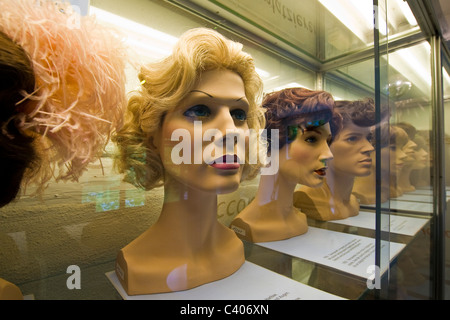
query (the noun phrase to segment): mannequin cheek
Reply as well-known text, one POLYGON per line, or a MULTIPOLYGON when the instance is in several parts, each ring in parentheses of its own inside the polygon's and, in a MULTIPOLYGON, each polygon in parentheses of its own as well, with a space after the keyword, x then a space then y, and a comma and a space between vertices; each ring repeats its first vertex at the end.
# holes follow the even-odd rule
MULTIPOLYGON (((297 145, 292 145, 288 150, 288 152, 285 151, 284 148, 281 150, 285 156, 286 159, 293 160, 299 163, 300 164, 306 164, 311 163, 314 159, 315 155, 313 151, 307 149, 297 145)), ((281 159, 281 154, 280 157, 281 159)))
POLYGON ((312 163, 314 158, 310 152, 301 148, 291 148, 288 153, 286 148, 282 148, 280 151, 280 165, 279 169, 281 173, 291 177, 295 177, 298 179, 302 179, 305 175, 312 163))
POLYGON ((354 153, 355 155, 355 146, 344 145, 341 141, 336 141, 331 144, 330 149, 331 153, 333 154, 334 160, 346 159, 347 164, 350 159, 354 153))

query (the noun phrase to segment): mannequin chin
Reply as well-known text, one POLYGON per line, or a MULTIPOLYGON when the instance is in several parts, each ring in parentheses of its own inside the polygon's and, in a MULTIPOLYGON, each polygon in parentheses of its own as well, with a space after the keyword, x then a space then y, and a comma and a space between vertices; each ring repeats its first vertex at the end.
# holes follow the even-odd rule
MULTIPOLYGON (((139 99, 140 113, 126 125, 133 126, 139 135, 142 128, 148 131, 144 143, 148 143, 147 157, 156 161, 147 161, 140 168, 132 167, 135 173, 142 169, 144 179, 138 179, 149 190, 161 180, 164 186, 164 203, 158 220, 145 232, 118 252, 115 272, 128 295, 160 293, 185 290, 228 277, 240 268, 245 260, 243 244, 234 232, 217 220, 217 195, 234 191, 239 187, 240 181, 248 176, 253 177, 246 162, 248 151, 248 139, 243 138, 243 144, 235 142, 235 134, 261 126, 256 105, 256 98, 261 86, 261 81, 254 68, 252 58, 243 52, 233 51, 232 57, 223 48, 237 45, 213 30, 199 28, 188 31, 177 43, 185 50, 177 50, 162 64, 152 65, 162 71, 153 73, 144 67, 140 75, 146 79, 140 99, 153 95, 167 95, 163 89, 159 92, 146 85, 162 80, 153 80, 168 73, 164 71, 173 67, 176 71, 192 59, 180 58, 175 54, 193 51, 191 55, 197 56, 196 50, 200 52, 199 59, 207 61, 188 69, 196 71, 192 76, 197 79, 193 87, 179 88, 186 91, 180 101, 174 98, 173 106, 157 114, 160 110, 139 99), (160 119, 158 127, 146 122, 146 112, 156 114, 147 118, 160 119), (211 67, 207 70, 202 69, 205 64, 211 67), (246 118, 251 112, 256 117, 246 118), (231 64, 221 65, 231 60, 231 64), (245 64, 239 62, 246 59, 245 64)), ((121 151, 125 154, 131 149, 126 144, 132 140, 120 139, 121 135, 128 136, 130 131, 118 132, 117 142, 121 151)), ((187 76, 178 72, 166 80, 175 82, 184 80, 175 78, 187 76)), ((128 166, 129 157, 124 155, 122 165, 128 166)), ((129 107, 136 101, 131 99, 129 107)), ((155 98, 156 103, 162 99, 155 98)))
POLYGON ((278 144, 273 145, 275 137, 271 137, 270 154, 272 159, 276 153, 279 160, 278 172, 274 174, 261 174, 258 190, 254 200, 235 217, 230 226, 240 238, 253 242, 262 242, 282 240, 301 235, 307 232, 308 228, 305 214, 293 206, 293 193, 297 183, 303 183, 315 188, 323 183, 323 177, 326 170, 326 162, 332 158, 328 143, 331 138, 330 120, 332 116, 333 99, 329 94, 323 91, 313 91, 302 88, 291 88, 272 93, 263 102, 263 107, 267 109, 266 116, 267 125, 266 129, 278 129, 280 133, 278 144), (319 108, 323 108, 323 119, 308 119, 308 112, 312 113, 319 108), (307 105, 313 105, 312 110, 303 107, 303 103, 307 105), (309 128, 303 125, 310 123, 309 128), (301 110, 303 114, 296 114, 301 110), (278 125, 272 128, 272 124, 278 125), (289 143, 285 143, 288 138, 289 143), (279 150, 275 147, 280 146, 279 150))

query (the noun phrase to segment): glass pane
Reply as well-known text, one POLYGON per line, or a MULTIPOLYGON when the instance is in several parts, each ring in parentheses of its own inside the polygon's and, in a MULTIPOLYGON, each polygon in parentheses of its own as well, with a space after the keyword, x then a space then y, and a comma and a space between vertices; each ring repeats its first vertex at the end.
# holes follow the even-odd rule
MULTIPOLYGON (((170 54, 172 47, 178 39, 179 35, 190 28, 204 26, 205 22, 192 16, 186 17, 179 11, 158 2, 153 2, 143 5, 138 1, 127 6, 120 2, 95 0, 91 2, 90 13, 96 16, 103 23, 119 29, 124 36, 132 54, 133 61, 136 65, 158 60, 170 54), (136 10, 140 5, 144 11, 162 12, 158 16, 164 16, 164 19, 143 19, 140 12, 136 10)), ((251 42, 237 37, 226 30, 220 29, 221 33, 244 44, 246 51, 252 55, 256 62, 258 72, 264 82, 264 90, 268 92, 286 87, 300 86, 313 89, 315 85, 315 73, 265 50, 251 42)), ((129 67, 127 88, 132 90, 139 85, 136 74, 136 68, 129 67)), ((207 24, 206 26, 217 28, 207 24)))
MULTIPOLYGON (((235 0, 192 0, 192 2, 222 17, 276 45, 281 49, 299 56, 313 63, 322 62, 357 51, 368 49, 373 46, 373 2, 362 0, 286 0, 282 1, 268 0, 264 1, 254 0, 243 1, 235 0)), ((406 2, 401 0, 392 0, 386 5, 380 0, 379 9, 381 31, 383 36, 389 35, 392 39, 419 32, 417 23, 406 2), (390 12, 391 16, 386 24, 386 12, 390 12)), ((170 0, 176 3, 181 2, 177 0, 170 0)))
MULTIPOLYGON (((373 1, 345 0, 318 0, 324 7, 322 19, 325 48, 323 60, 325 61, 350 53, 372 47, 374 42, 373 35, 373 1)), ((417 23, 406 2, 401 0, 392 0, 388 1, 379 1, 378 7, 379 27, 381 38, 387 36, 391 40, 405 35, 405 33, 413 33, 418 31, 417 23)))
MULTIPOLYGON (((390 208, 390 237, 392 243, 408 244, 407 248, 398 257, 391 270, 390 279, 389 299, 418 298, 428 299, 430 287, 429 243, 430 237, 429 220, 433 211, 430 166, 432 159, 429 141, 431 126, 431 96, 430 45, 425 41, 416 45, 399 49, 380 56, 381 66, 389 61, 388 71, 381 73, 381 102, 388 105, 390 114, 389 121, 392 135, 402 125, 404 137, 409 128, 410 135, 403 143, 398 152, 391 152, 385 163, 395 161, 395 155, 407 150, 406 141, 413 141, 415 162, 405 156, 399 160, 398 166, 381 168, 381 172, 386 172, 388 176, 381 176, 381 182, 391 185, 380 189, 390 190, 385 198, 384 193, 381 198, 388 201, 381 204, 384 212, 390 208), (395 224, 402 220, 417 224, 419 231, 410 237, 398 236, 402 233, 395 224)), ((369 60, 343 67, 325 76, 325 87, 338 98, 351 99, 374 96, 375 88, 373 60, 369 60), (341 76, 340 82, 334 79, 341 76)), ((363 185, 367 186, 367 178, 355 178, 355 192, 361 194, 358 190, 363 185)), ((375 208, 375 203, 365 203, 366 199, 360 199, 362 209, 375 208)), ((389 260, 387 255, 382 256, 384 264, 389 260)))
MULTIPOLYGON (((326 74, 325 88, 331 91, 336 100, 356 100, 373 99, 374 103, 375 117, 378 122, 373 123, 371 129, 373 149, 370 155, 372 162, 369 174, 360 175, 355 177, 352 192, 359 202, 360 210, 358 217, 365 217, 371 221, 374 231, 372 235, 374 241, 372 266, 368 266, 368 273, 375 270, 378 272, 371 278, 373 282, 366 285, 371 289, 366 292, 367 297, 385 298, 389 282, 390 264, 401 251, 402 244, 394 244, 390 247, 390 226, 389 195, 384 191, 389 189, 389 152, 386 153, 386 145, 381 142, 387 138, 385 132, 389 126, 389 120, 384 116, 389 112, 390 104, 387 88, 389 83, 388 76, 387 53, 380 44, 385 40, 385 36, 381 33, 374 35, 372 30, 372 44, 375 40, 374 54, 368 59, 357 63, 350 63, 326 74)), ((368 11, 372 3, 368 1, 365 6, 368 11)), ((386 18, 379 22, 385 24, 386 18)), ((366 112, 371 112, 369 107, 366 112)))
POLYGON ((450 157, 450 75, 450 69, 449 60, 446 58, 442 72, 443 74, 443 96, 444 104, 445 126, 445 178, 447 193, 447 204, 445 220, 445 282, 444 286, 445 290, 445 299, 448 300, 450 299, 450 212, 450 204, 448 200, 450 184, 450 165, 448 164, 450 157))
POLYGON ((399 49, 389 53, 389 90, 391 105, 391 124, 398 133, 399 138, 401 134, 407 138, 402 142, 397 138, 400 143, 395 154, 397 169, 391 169, 391 194, 390 205, 392 217, 408 217, 419 224, 423 224, 422 228, 409 239, 402 240, 407 246, 391 270, 391 289, 389 293, 389 299, 429 299, 431 294, 430 235, 430 220, 433 215, 433 194, 431 169, 433 152, 430 146, 430 133, 432 129, 431 72, 430 67, 431 55, 429 42, 425 41, 416 45, 399 49))
MULTIPOLYGON (((248 261, 315 289, 347 299, 370 299, 378 297, 390 299, 428 299, 430 289, 430 221, 433 211, 431 129, 431 93, 430 47, 427 41, 418 43, 419 28, 405 0, 380 0, 376 10, 379 33, 378 41, 374 36, 373 0, 188 0, 90 0, 90 14, 96 15, 101 24, 112 26, 125 36, 132 60, 128 65, 126 91, 130 93, 141 85, 137 76, 140 64, 156 61, 168 55, 180 35, 189 29, 202 26, 213 28, 227 37, 242 43, 245 51, 255 58, 257 70, 263 81, 265 94, 286 88, 299 87, 329 92, 336 102, 361 100, 374 107, 378 115, 387 109, 389 116, 371 129, 375 140, 370 132, 362 137, 373 150, 363 161, 371 171, 339 185, 338 191, 349 185, 354 188, 348 194, 352 208, 356 208, 356 215, 334 219, 317 219, 311 215, 306 218, 306 208, 301 203, 295 205, 305 216, 309 230, 297 239, 303 251, 290 251, 269 241, 264 244, 244 240, 245 255, 248 261), (392 42, 396 44, 390 52, 386 52, 392 42), (381 268, 381 275, 374 267, 378 263, 381 268), (415 39, 413 43, 397 39, 415 39)), ((117 252, 142 234, 158 219, 164 199, 164 190, 160 187, 145 192, 124 181, 113 167, 114 144, 110 143, 98 160, 94 161, 78 182, 58 183, 52 180, 41 198, 32 197, 29 192, 0 211, 0 276, 17 284, 25 295, 29 294, 36 299, 122 299, 104 273, 114 270, 117 252), (81 267, 83 290, 69 290, 67 284, 71 264, 81 267)), ((254 180, 242 182, 235 192, 219 195, 217 200, 217 219, 227 227, 255 199, 262 175, 258 175, 254 180)), ((328 185, 322 184, 320 200, 330 215, 336 213, 335 199, 328 185)), ((310 170, 323 181, 339 177, 339 169, 332 178, 330 167, 310 170)), ((450 77, 444 68, 444 96, 446 112, 450 105, 450 77)), ((283 191, 270 193, 271 199, 288 199, 292 194, 283 191)), ((323 145, 331 150, 335 141, 323 140, 323 145)), ((450 129, 450 108, 445 119, 450 129)), ((294 193, 307 184, 297 183, 294 193)), ((450 131, 445 144, 450 148, 450 131)), ((450 167, 446 171, 450 187, 450 167)), ((350 163, 349 154, 341 158, 350 163)), ((305 166, 294 166, 296 172, 305 166)), ((447 253, 447 275, 450 267, 447 253)))

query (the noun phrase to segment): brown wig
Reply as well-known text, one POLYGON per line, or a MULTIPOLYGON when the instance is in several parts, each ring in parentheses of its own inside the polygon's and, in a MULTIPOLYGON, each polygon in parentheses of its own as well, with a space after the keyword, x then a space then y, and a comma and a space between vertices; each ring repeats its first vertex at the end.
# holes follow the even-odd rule
POLYGON ((332 121, 332 134, 336 134, 340 126, 340 118, 335 116, 333 111, 334 99, 330 93, 323 91, 315 91, 300 87, 298 88, 289 88, 267 94, 262 102, 262 106, 265 110, 266 124, 268 144, 268 152, 271 153, 271 129, 277 129, 279 134, 279 148, 281 149, 284 145, 289 144, 296 139, 297 132, 297 128, 309 129, 323 125, 332 121))
POLYGON ((18 45, 2 32, 0 32, 0 126, 0 182, 0 208, 11 202, 17 195, 20 189, 21 184, 26 171, 34 166, 38 161, 38 157, 33 146, 33 138, 21 130, 19 126, 19 116, 21 106, 24 105, 23 99, 26 94, 34 91, 35 83, 35 78, 31 62, 26 52, 18 45))
POLYGON ((380 135, 379 139, 381 148, 384 148, 395 145, 399 147, 403 147, 407 143, 409 139, 407 134, 400 126, 392 125, 387 122, 383 122, 380 126, 380 135))
POLYGON ((412 125, 408 123, 404 122, 400 122, 395 124, 398 127, 402 128, 408 135, 409 139, 414 140, 417 131, 415 127, 412 125))
POLYGON ((352 123, 358 126, 363 127, 368 127, 372 126, 376 124, 375 107, 374 100, 370 98, 367 98, 363 100, 348 101, 346 100, 335 101, 335 111, 339 113, 342 117, 343 125, 347 123, 352 123))

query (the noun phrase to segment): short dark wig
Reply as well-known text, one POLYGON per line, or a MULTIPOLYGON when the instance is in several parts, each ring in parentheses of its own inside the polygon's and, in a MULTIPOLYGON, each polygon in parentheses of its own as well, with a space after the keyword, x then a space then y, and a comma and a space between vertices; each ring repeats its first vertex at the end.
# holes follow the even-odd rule
POLYGON ((14 200, 18 193, 26 170, 34 166, 39 159, 33 146, 34 139, 20 129, 18 117, 20 107, 26 93, 30 93, 34 91, 35 83, 35 78, 31 61, 26 52, 18 45, 2 32, 0 32, 0 147, 0 182, 0 208, 14 200))
POLYGON ((268 152, 271 153, 271 129, 277 129, 279 134, 279 149, 295 140, 298 127, 306 129, 309 129, 330 123, 333 136, 337 134, 340 128, 340 116, 334 113, 333 109, 334 105, 334 99, 330 93, 323 91, 315 91, 299 87, 297 88, 289 88, 267 94, 265 96, 262 103, 262 107, 266 110, 265 114, 266 120, 266 127, 268 143, 268 152))
POLYGON ((342 117, 343 125, 348 123, 352 123, 358 126, 363 127, 370 127, 376 125, 376 116, 375 105, 374 100, 370 98, 365 99, 352 101, 344 100, 340 100, 335 102, 335 111, 339 113, 342 117))

